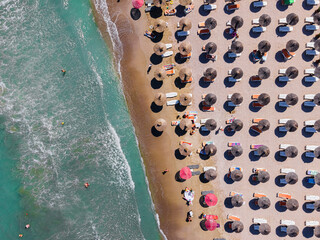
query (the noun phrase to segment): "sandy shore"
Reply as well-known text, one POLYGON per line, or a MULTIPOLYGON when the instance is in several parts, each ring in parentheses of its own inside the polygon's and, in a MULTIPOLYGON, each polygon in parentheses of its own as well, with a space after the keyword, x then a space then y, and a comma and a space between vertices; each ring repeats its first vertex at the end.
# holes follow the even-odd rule
MULTIPOLYGON (((182 65, 192 67, 194 81, 190 85, 180 89, 175 86, 175 76, 166 78, 161 88, 152 82, 154 65, 149 75, 146 73, 153 50, 153 43, 142 34, 155 21, 144 13, 144 7, 141 8, 141 18, 134 22, 130 16, 131 2, 122 0, 118 2, 108 2, 112 20, 116 23, 123 46, 124 56, 121 63, 124 90, 144 161, 156 210, 160 217, 161 228, 169 239, 211 239, 215 237, 224 237, 228 239, 276 239, 280 237, 277 229, 280 219, 294 220, 301 231, 299 237, 303 238, 304 220, 317 220, 317 212, 307 213, 303 210, 304 194, 315 194, 317 186, 310 188, 305 188, 303 180, 307 169, 318 169, 316 160, 307 162, 303 156, 305 145, 316 145, 320 139, 319 135, 315 134, 311 137, 302 136, 303 121, 315 119, 319 116, 319 107, 310 112, 303 111, 301 106, 304 94, 319 93, 319 86, 317 82, 311 87, 306 87, 302 82, 304 69, 312 67, 312 60, 304 55, 305 43, 311 41, 314 34, 302 33, 304 18, 311 15, 314 11, 306 9, 299 2, 283 10, 276 2, 268 1, 268 6, 257 12, 250 11, 250 2, 242 2, 239 10, 234 13, 224 12, 225 3, 217 2, 218 9, 206 16, 199 10, 202 2, 196 2, 194 11, 187 16, 193 23, 191 35, 186 38, 193 44, 192 59, 176 67, 177 74, 182 65), (225 121, 232 116, 241 119, 244 124, 243 130, 232 135, 221 132, 217 135, 213 132, 207 136, 202 136, 198 133, 192 136, 186 135, 178 137, 170 125, 160 137, 153 136, 151 130, 155 120, 161 117, 169 123, 179 114, 174 107, 164 107, 159 113, 152 112, 151 105, 156 92, 168 93, 173 91, 178 93, 193 92, 193 105, 186 110, 197 110, 200 118, 214 118, 220 126, 225 127, 225 121), (244 19, 244 26, 239 30, 240 40, 245 46, 241 56, 233 62, 225 58, 225 54, 232 41, 226 39, 223 33, 226 28, 226 22, 238 14, 244 19), (201 160, 197 154, 182 160, 176 160, 174 153, 182 139, 193 143, 194 149, 199 148, 203 141, 213 140, 218 149, 217 155, 208 160, 201 160), (218 170, 218 178, 212 182, 204 184, 195 176, 183 183, 175 182, 175 175, 183 166, 199 163, 201 172, 204 166, 216 166, 218 170), (294 27, 294 31, 280 37, 276 31, 278 18, 283 18, 292 12, 299 13, 300 22, 294 27), (277 210, 276 192, 287 192, 300 202, 298 211, 285 211, 277 210), (262 64, 251 62, 249 56, 261 40, 268 40, 272 45, 267 61, 262 64), (294 185, 276 186, 276 179, 281 168, 285 167, 294 168, 299 177, 298 183, 294 185), (272 22, 260 36, 250 35, 251 21, 264 13, 272 15, 272 22), (197 218, 202 212, 218 215, 221 228, 212 232, 202 230, 199 225, 201 220, 197 218), (209 39, 202 40, 196 33, 198 22, 205 20, 209 16, 214 17, 218 22, 209 39), (299 103, 283 112, 276 110, 278 93, 296 93, 299 97, 299 103), (277 84, 278 69, 296 65, 299 71, 298 78, 284 86, 277 84), (278 51, 285 47, 286 41, 296 39, 301 44, 296 56, 288 62, 282 61, 278 51), (218 46, 218 61, 213 63, 201 60, 201 46, 210 41, 215 42, 218 46), (217 97, 216 109, 214 113, 205 113, 198 110, 202 94, 213 92, 217 97), (226 215, 230 213, 240 217, 244 225, 244 230, 241 234, 225 232, 226 215), (281 136, 277 132, 278 118, 295 119, 299 125, 298 131, 281 136), (266 218, 272 229, 269 235, 253 235, 251 222, 253 217, 266 218), (250 203, 254 192, 265 193, 271 200, 271 207, 265 210, 253 210, 250 203), (267 92, 271 97, 271 102, 259 111, 250 111, 251 95, 267 92), (202 190, 214 190, 219 200, 217 206, 210 208, 202 208, 198 201, 202 190), (255 185, 250 183, 251 168, 262 167, 268 169, 271 177, 268 182, 255 185), (232 115, 224 109, 227 94, 240 92, 245 99, 232 115), (295 158, 281 161, 277 154, 281 143, 293 144, 299 149, 299 155, 295 158), (253 118, 267 118, 271 125, 269 130, 257 136, 252 135, 249 130, 253 118), (253 161, 250 152, 250 144, 263 144, 269 147, 271 152, 269 157, 253 161), (271 68, 271 77, 263 81, 260 86, 252 87, 249 83, 249 78, 257 73, 261 66, 271 68), (225 200, 230 191, 236 191, 244 194, 245 205, 239 208, 230 208, 225 200), (245 71, 241 82, 229 87, 226 82, 227 72, 234 67, 240 67, 245 71), (219 72, 215 82, 205 87, 198 82, 207 66, 215 68, 219 72), (224 176, 233 165, 243 167, 244 178, 241 182, 230 183, 224 176), (242 156, 232 160, 225 156, 228 142, 240 142, 244 150, 242 156), (187 207, 180 193, 186 187, 192 188, 196 192, 194 204, 187 207), (191 223, 186 223, 186 213, 191 209, 196 216, 191 223), (163 176, 162 171, 167 168, 171 171, 163 176)), ((174 44, 173 50, 176 54, 178 44, 174 36, 176 23, 181 19, 177 17, 161 17, 169 24, 161 42, 174 44)), ((159 66, 175 62, 173 56, 162 61, 159 66)), ((106 32, 102 21, 97 20, 101 32, 106 32)))

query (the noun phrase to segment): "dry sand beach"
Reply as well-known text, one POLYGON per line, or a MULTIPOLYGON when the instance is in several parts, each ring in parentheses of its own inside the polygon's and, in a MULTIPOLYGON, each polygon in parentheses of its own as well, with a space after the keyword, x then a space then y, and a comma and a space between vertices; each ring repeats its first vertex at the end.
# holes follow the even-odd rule
MULTIPOLYGON (((280 219, 293 220, 300 231, 296 239, 314 238, 313 229, 305 227, 304 221, 319 221, 319 215, 317 211, 308 212, 305 208, 305 195, 320 195, 318 187, 306 184, 306 169, 320 170, 317 158, 305 158, 305 145, 319 145, 320 139, 317 133, 310 135, 304 132, 304 121, 319 119, 319 107, 309 110, 303 106, 304 94, 315 94, 320 92, 319 82, 308 86, 303 80, 305 69, 315 67, 314 62, 318 57, 311 58, 305 55, 305 44, 312 41, 317 32, 306 31, 304 19, 313 15, 317 7, 307 7, 305 3, 299 1, 286 8, 278 2, 269 0, 267 6, 257 10, 253 8, 251 2, 239 1, 240 9, 232 13, 225 10, 226 2, 216 2, 217 9, 210 12, 203 11, 203 2, 194 1, 195 9, 187 16, 160 16, 169 24, 163 33, 162 43, 173 43, 173 56, 156 63, 152 57, 154 43, 143 35, 155 21, 151 14, 144 13, 145 5, 141 9, 141 17, 135 21, 130 16, 131 2, 122 0, 118 2, 108 2, 110 15, 116 24, 123 47, 124 56, 120 63, 124 90, 144 161, 152 195, 156 210, 160 218, 160 227, 168 239, 211 239, 221 237, 228 239, 269 239, 290 238, 280 231, 280 219), (199 119, 214 118, 218 127, 226 127, 225 120, 235 117, 243 122, 242 130, 233 134, 226 131, 213 131, 207 135, 201 135, 198 130, 192 137, 189 133, 179 137, 170 123, 186 111, 197 111, 199 119), (172 92, 193 94, 192 105, 180 112, 173 106, 164 106, 160 112, 151 107, 155 94, 160 92, 165 93, 172 92), (199 171, 203 172, 203 166, 216 166, 218 175, 216 179, 208 183, 202 183, 196 175, 182 183, 175 180, 175 175, 181 168, 193 164, 200 164, 199 171), (225 24, 235 16, 241 16, 245 22, 238 32, 239 36, 238 41, 242 42, 244 49, 241 56, 232 61, 225 55, 233 40, 224 32, 228 28, 225 24), (267 40, 272 45, 265 63, 251 61, 250 54, 262 40, 267 40), (293 31, 286 34, 278 33, 278 19, 284 18, 291 13, 299 14, 299 22, 293 27, 293 31), (252 27, 251 21, 265 13, 271 16, 272 20, 266 31, 257 36, 250 31, 252 27), (201 213, 218 215, 220 227, 213 231, 205 231, 201 229, 199 217, 201 213), (299 208, 295 211, 290 211, 280 207, 276 196, 278 192, 288 193, 299 202, 299 208), (184 41, 178 41, 175 37, 177 23, 184 17, 190 19, 192 23, 191 33, 184 41), (162 83, 153 80, 154 71, 159 67, 171 63, 176 64, 174 76, 168 77, 162 83), (218 22, 209 37, 202 38, 197 35, 198 23, 207 19, 212 16, 218 22), (183 63, 176 63, 175 59, 179 44, 188 40, 192 46, 192 58, 183 63), (278 183, 281 168, 294 168, 300 180, 295 184, 282 185, 278 183), (296 78, 286 84, 278 83, 278 69, 294 66, 300 71, 296 78), (202 160, 196 152, 204 141, 213 141, 218 153, 207 160, 202 160), (201 191, 213 190, 218 198, 218 205, 205 209, 199 203, 201 191), (297 104, 286 109, 278 108, 278 94, 296 93, 299 99, 297 104), (280 52, 291 38, 298 41, 300 46, 293 58, 285 62, 280 52), (181 140, 192 142, 193 155, 180 161, 174 156, 181 140), (214 112, 204 112, 200 110, 202 94, 213 93, 217 96, 214 112), (262 108, 251 108, 251 94, 269 93, 271 102, 262 108), (257 135, 250 130, 253 118, 262 118, 270 121, 270 129, 257 135), (211 41, 217 44, 217 61, 213 62, 205 60, 201 47, 211 41), (180 88, 177 79, 179 71, 183 67, 192 68, 193 83, 180 88), (294 132, 278 133, 278 119, 295 119, 299 128, 294 132), (270 180, 265 183, 254 183, 251 178, 253 168, 266 168, 270 175, 270 180), (269 235, 263 235, 253 229, 252 218, 264 218, 272 229, 269 235), (279 156, 279 144, 289 144, 297 147, 298 153, 297 157, 285 159, 279 156), (227 214, 238 216, 245 227, 241 233, 231 232, 228 226, 227 214), (243 102, 231 114, 227 106, 227 95, 239 92, 243 97, 243 102), (253 193, 263 193, 271 200, 271 206, 266 209, 258 209, 254 204, 253 193), (268 157, 254 158, 250 148, 250 144, 262 144, 268 146, 270 153, 268 157), (268 67, 271 71, 270 77, 257 85, 249 81, 250 77, 257 75, 259 67, 268 67), (240 142, 243 149, 243 155, 232 159, 226 152, 228 142, 240 142), (150 130, 157 118, 164 118, 168 124, 162 135, 155 137, 150 130), (243 70, 242 80, 232 85, 227 81, 228 71, 236 66, 243 70), (231 190, 243 194, 245 205, 231 208, 228 197, 231 190), (234 183, 226 176, 230 167, 241 167, 243 171, 243 180, 234 183), (212 84, 205 84, 200 80, 208 66, 217 70, 217 76, 212 84), (192 206, 187 206, 180 192, 187 187, 195 190, 195 198, 192 206), (186 222, 187 213, 190 209, 194 212, 193 222, 186 222), (148 75, 147 70, 150 62, 154 63, 148 75), (169 173, 162 174, 163 169, 169 169, 169 173)), ((102 33, 107 32, 100 15, 96 14, 97 21, 102 33)), ((178 0, 168 7, 173 8, 179 5, 178 0)))

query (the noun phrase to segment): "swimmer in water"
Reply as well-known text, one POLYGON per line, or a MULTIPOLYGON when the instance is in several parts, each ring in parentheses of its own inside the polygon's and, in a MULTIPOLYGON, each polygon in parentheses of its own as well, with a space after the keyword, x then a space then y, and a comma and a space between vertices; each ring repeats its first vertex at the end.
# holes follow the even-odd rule
POLYGON ((85 183, 84 185, 87 189, 90 185, 89 183, 85 183))

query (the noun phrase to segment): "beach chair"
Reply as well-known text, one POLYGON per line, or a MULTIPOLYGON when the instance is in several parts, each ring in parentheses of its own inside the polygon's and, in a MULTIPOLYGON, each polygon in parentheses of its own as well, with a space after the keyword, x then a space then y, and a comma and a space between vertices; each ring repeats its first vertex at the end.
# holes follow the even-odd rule
POLYGON ((251 126, 251 129, 255 132, 259 134, 262 133, 262 129, 261 131, 257 126, 251 126))
POLYGON ((306 69, 304 70, 304 74, 314 75, 315 71, 315 68, 309 68, 311 69, 306 69))
POLYGON ((253 218, 252 220, 253 224, 262 224, 267 223, 267 220, 262 218, 253 218))
POLYGON ((217 5, 211 4, 206 4, 208 5, 204 5, 204 10, 207 11, 211 11, 216 9, 217 7, 217 5))
POLYGON ((308 100, 313 101, 315 96, 315 94, 305 94, 303 98, 305 99, 303 100, 308 100))
POLYGON ((199 22, 198 25, 199 28, 205 28, 205 22, 199 22))
POLYGON ((267 6, 267 2, 265 1, 254 1, 253 3, 253 7, 257 8, 261 8, 267 6))
POLYGON ((191 83, 192 81, 192 77, 187 80, 181 80, 181 83, 191 83))
POLYGON ((306 17, 304 22, 307 23, 313 24, 314 22, 314 18, 312 17, 306 17))
POLYGON ((256 198, 267 197, 267 195, 263 193, 253 193, 253 197, 256 198))
POLYGON ((171 76, 175 74, 175 70, 173 69, 169 70, 167 70, 166 73, 168 76, 171 76))
POLYGON ((252 118, 252 123, 257 123, 264 119, 265 118, 254 118, 253 120, 252 118))
POLYGON ((212 166, 205 166, 207 167, 203 167, 203 171, 205 172, 211 169, 216 170, 216 167, 212 166))
POLYGON ((178 126, 180 123, 180 121, 171 121, 171 126, 178 126))
POLYGON ((319 78, 314 76, 307 76, 304 78, 305 82, 313 82, 311 83, 319 81, 319 78))
POLYGON ((164 15, 167 16, 172 16, 176 15, 177 10, 175 8, 173 9, 167 10, 169 9, 165 10, 164 15))
POLYGON ((228 52, 228 57, 231 58, 236 58, 241 56, 241 53, 228 52))
POLYGON ((315 183, 315 179, 312 177, 310 177, 306 179, 308 184, 310 184, 314 185, 315 183))
POLYGON ((314 176, 318 174, 318 171, 316 170, 307 170, 306 173, 307 175, 311 175, 314 176))
POLYGON ((148 37, 148 38, 152 39, 156 38, 156 35, 154 34, 150 31, 146 30, 144 34, 144 36, 148 37))
POLYGON ((229 172, 231 172, 235 170, 243 171, 244 170, 240 167, 230 167, 229 170, 229 172))
POLYGON ((285 177, 279 179, 280 184, 285 185, 287 184, 285 177))
POLYGON ((265 171, 267 171, 267 169, 263 168, 253 168, 252 171, 252 173, 257 174, 260 172, 265 171))
POLYGON ((232 215, 228 214, 227 216, 227 220, 238 221, 240 221, 240 218, 234 215, 232 215))
POLYGON ((305 26, 305 29, 309 31, 315 31, 319 29, 319 26, 317 25, 309 24, 305 26))
POLYGON ((310 6, 318 5, 320 2, 319 0, 308 0, 306 1, 307 5, 312 5, 310 6))
POLYGON ((313 127, 305 127, 305 132, 310 133, 315 133, 318 131, 313 127))
POLYGON ((288 82, 292 80, 293 79, 291 79, 286 76, 279 76, 278 80, 280 81, 278 82, 288 82))
POLYGON ((203 35, 210 34, 210 30, 208 29, 201 29, 197 31, 198 35, 203 35))
POLYGON ((200 119, 200 124, 205 124, 205 122, 209 119, 200 119))
POLYGON ((250 149, 257 149, 262 146, 264 145, 258 144, 251 144, 250 147, 250 149))
POLYGON ((306 151, 313 151, 319 146, 315 145, 306 145, 305 148, 306 151))
POLYGON ((252 20, 252 25, 260 25, 259 20, 259 18, 256 18, 252 20))
POLYGON ((169 92, 171 93, 166 93, 166 97, 168 98, 172 98, 177 96, 177 92, 169 92))
POLYGON ((162 57, 165 58, 173 55, 173 51, 166 51, 163 55, 162 53, 162 57))
POLYGON ((186 15, 192 12, 193 8, 194 10, 194 5, 193 4, 191 5, 187 5, 184 10, 184 12, 186 15))
POLYGON ((177 31, 177 36, 180 37, 185 37, 189 35, 190 35, 190 31, 177 31))
POLYGON ((317 120, 306 120, 308 121, 304 121, 304 125, 307 126, 314 126, 314 125, 316 121, 317 120))
POLYGON ((276 197, 281 198, 285 200, 291 199, 292 197, 290 194, 286 193, 282 193, 278 192, 276 195, 276 197))
POLYGON ((280 108, 281 107, 287 108, 291 106, 289 105, 284 101, 280 101, 279 104, 280 108))
POLYGON ((206 195, 212 193, 210 194, 214 194, 214 191, 213 190, 209 190, 207 191, 201 191, 201 195, 206 195))
POLYGON ((280 26, 279 28, 279 32, 289 32, 293 31, 293 27, 289 26, 280 26))
POLYGON ((306 203, 305 207, 306 205, 306 209, 310 210, 314 210, 315 208, 314 203, 306 203))
POLYGON ((163 66, 162 68, 167 71, 168 70, 170 70, 174 68, 175 66, 175 65, 173 62, 172 64, 168 64, 163 66))
POLYGON ((216 109, 212 106, 203 106, 202 109, 202 111, 208 112, 212 112, 216 109))
POLYGON ((320 200, 320 197, 315 195, 305 195, 305 200, 308 201, 314 201, 314 202, 318 200, 320 200))
POLYGON ((241 105, 237 105, 230 101, 228 101, 228 106, 231 107, 237 107, 241 105))
POLYGON ((287 24, 287 19, 285 18, 281 18, 278 20, 278 24, 282 24, 287 25, 288 23, 287 24))
POLYGON ((238 10, 240 8, 240 4, 228 4, 227 6, 227 10, 230 11, 238 10))
POLYGON ((305 226, 308 227, 315 227, 319 225, 319 221, 305 221, 305 226))
POLYGON ((242 196, 243 196, 243 194, 236 192, 232 191, 229 193, 229 197, 232 197, 237 195, 242 196))
POLYGON ((278 122, 280 124, 285 124, 291 119, 279 119, 278 122))
POLYGON ((171 106, 175 105, 179 103, 179 100, 169 100, 171 101, 167 101, 167 106, 171 106))
POLYGON ((228 77, 228 81, 231 82, 240 82, 241 81, 241 77, 240 79, 236 79, 232 77, 228 77))
POLYGON ((261 81, 262 79, 258 76, 251 76, 250 81, 261 81))
POLYGON ((238 142, 229 142, 228 145, 228 147, 236 146, 239 145, 240 147, 240 143, 238 142))
POLYGON ((192 146, 192 143, 185 141, 181 141, 180 140, 179 145, 185 144, 189 144, 188 145, 192 146))
POLYGON ((316 46, 314 44, 316 43, 313 42, 309 42, 307 43, 306 44, 306 48, 312 48, 312 49, 316 46))
POLYGON ((290 172, 295 172, 295 170, 290 168, 281 168, 280 171, 280 173, 286 174, 290 172))
POLYGON ((252 30, 252 32, 257 33, 261 33, 266 31, 266 27, 253 27, 252 30))
POLYGON ((319 55, 319 52, 314 49, 308 49, 304 52, 306 52, 306 55, 313 56, 319 55))
POLYGON ((291 220, 285 220, 281 219, 280 221, 280 225, 288 226, 293 225, 295 225, 295 222, 291 220))
POLYGON ((235 119, 236 118, 231 118, 226 120, 226 124, 231 124, 235 119))
POLYGON ((285 60, 288 60, 293 59, 291 58, 296 55, 294 54, 296 53, 290 52, 286 49, 282 49, 282 51, 281 52, 285 60))
POLYGON ((261 60, 261 62, 265 62, 267 59, 268 53, 266 52, 264 53, 263 54, 261 60))
POLYGON ((279 149, 283 149, 284 150, 288 147, 292 145, 288 144, 280 144, 279 147, 279 149))

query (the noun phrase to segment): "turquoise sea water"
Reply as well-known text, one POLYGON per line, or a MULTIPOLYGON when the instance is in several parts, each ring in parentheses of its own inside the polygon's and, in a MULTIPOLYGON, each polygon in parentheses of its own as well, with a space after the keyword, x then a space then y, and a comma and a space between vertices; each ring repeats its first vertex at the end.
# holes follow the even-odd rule
POLYGON ((32 240, 55 239, 63 240, 124 239, 159 239, 159 231, 151 202, 133 129, 121 90, 121 84, 112 65, 112 54, 107 48, 93 20, 89 0, 1 0, 0 5, 0 180, 0 239, 6 240, 17 239, 20 233, 24 235, 22 239, 32 240), (62 67, 68 70, 64 77, 61 72, 62 67), (27 230, 23 228, 28 222, 32 227, 27 230), (85 181, 90 183, 89 189, 84 188, 85 181))

